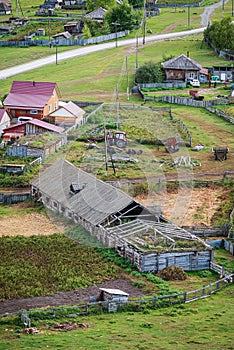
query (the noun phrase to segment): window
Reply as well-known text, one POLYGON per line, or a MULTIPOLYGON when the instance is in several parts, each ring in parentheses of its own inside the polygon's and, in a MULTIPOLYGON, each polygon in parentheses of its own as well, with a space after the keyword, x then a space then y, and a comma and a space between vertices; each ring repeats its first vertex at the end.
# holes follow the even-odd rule
POLYGON ((51 105, 49 105, 48 108, 49 112, 51 112, 51 105))
POLYGON ((194 72, 190 72, 189 74, 189 78, 192 79, 196 78, 195 77, 195 76, 194 72))
POLYGON ((30 114, 38 114, 38 110, 30 110, 30 114))

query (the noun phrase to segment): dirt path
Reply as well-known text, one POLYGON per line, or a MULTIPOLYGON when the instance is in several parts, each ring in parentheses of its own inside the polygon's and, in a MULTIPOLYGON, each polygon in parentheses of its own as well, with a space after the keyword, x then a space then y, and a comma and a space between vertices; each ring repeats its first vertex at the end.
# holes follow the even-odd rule
POLYGON ((113 280, 102 283, 96 286, 91 286, 87 288, 83 289, 79 289, 71 291, 65 292, 61 292, 51 296, 41 297, 36 297, 19 299, 15 299, 0 301, 0 315, 7 313, 12 313, 17 312, 23 309, 29 310, 35 308, 55 306, 68 305, 75 305, 82 302, 89 302, 89 296, 98 296, 100 292, 99 288, 107 288, 120 289, 128 293, 130 297, 139 297, 143 294, 141 290, 133 286, 129 280, 123 278, 121 279, 113 280))
POLYGON ((210 6, 205 7, 204 11, 201 15, 201 25, 202 27, 206 27, 210 22, 210 18, 215 9, 220 7, 224 5, 224 4, 228 2, 228 0, 222 0, 217 3, 210 6))

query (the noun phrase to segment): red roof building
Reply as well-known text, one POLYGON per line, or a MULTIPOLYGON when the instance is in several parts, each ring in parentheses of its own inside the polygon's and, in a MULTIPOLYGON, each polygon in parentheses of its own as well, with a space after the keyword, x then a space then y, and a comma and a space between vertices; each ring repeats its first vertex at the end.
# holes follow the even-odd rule
POLYGON ((6 98, 3 102, 6 109, 12 118, 26 117, 30 117, 36 119, 42 120, 46 116, 56 110, 58 106, 60 94, 56 83, 50 82, 21 81, 14 81, 11 88, 10 92, 6 98))
POLYGON ((59 134, 63 132, 64 128, 57 126, 51 124, 40 120, 34 119, 33 119, 22 123, 14 125, 4 129, 3 132, 3 139, 5 142, 8 141, 14 141, 25 135, 33 135, 45 133, 47 132, 59 134))

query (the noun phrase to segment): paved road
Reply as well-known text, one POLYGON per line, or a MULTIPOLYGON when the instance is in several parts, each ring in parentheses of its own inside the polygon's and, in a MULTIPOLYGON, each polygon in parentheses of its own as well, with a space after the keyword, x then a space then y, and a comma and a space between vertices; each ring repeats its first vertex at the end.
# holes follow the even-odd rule
MULTIPOLYGON (((195 34, 202 33, 209 23, 209 19, 212 13, 215 9, 224 5, 224 4, 230 0, 221 0, 221 1, 205 8, 203 14, 201 14, 201 28, 179 32, 157 35, 146 36, 146 43, 149 42, 165 40, 167 39, 183 37, 195 34)), ((31 70, 50 64, 55 64, 56 58, 55 54, 47 57, 29 62, 25 64, 20 65, 0 71, 0 80, 31 70)), ((102 51, 115 48, 116 42, 109 42, 107 43, 99 44, 80 48, 68 51, 62 53, 58 53, 57 57, 58 61, 67 60, 67 59, 82 56, 96 52, 102 51)), ((136 39, 129 39, 125 40, 118 40, 118 46, 132 46, 136 44, 136 39)), ((139 45, 143 44, 143 39, 142 37, 137 40, 139 45)))
MULTIPOLYGON (((29 62, 25 64, 19 65, 0 71, 0 79, 4 79, 15 75, 44 66, 50 64, 55 64, 55 58, 56 60, 55 54, 50 56, 40 59, 29 62)), ((80 48, 68 51, 62 53, 58 53, 58 61, 60 61, 75 57, 81 56, 97 52, 115 48, 116 42, 109 42, 107 43, 99 44, 80 48)), ((183 37, 203 32, 206 27, 202 28, 191 30, 173 33, 164 34, 147 36, 146 39, 146 43, 148 42, 159 41, 167 39, 174 38, 183 37)), ((118 40, 118 46, 122 46, 135 45, 137 41, 134 39, 129 39, 125 40, 118 40)), ((143 41, 142 37, 138 39, 138 44, 141 45, 143 41)))

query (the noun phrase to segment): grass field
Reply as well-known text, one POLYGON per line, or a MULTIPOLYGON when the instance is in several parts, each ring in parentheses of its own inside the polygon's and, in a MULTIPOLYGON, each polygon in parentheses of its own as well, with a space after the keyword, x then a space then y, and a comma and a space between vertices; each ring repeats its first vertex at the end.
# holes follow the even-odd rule
POLYGON ((152 311, 148 310, 135 313, 130 312, 111 314, 105 314, 87 317, 69 318, 38 322, 36 326, 43 334, 31 335, 19 334, 22 327, 18 322, 19 317, 7 318, 0 319, 1 350, 38 349, 48 349, 81 350, 109 350, 114 348, 121 350, 127 349, 132 350, 151 350, 156 348, 162 350, 173 350, 177 349, 184 350, 206 350, 210 349, 217 350, 233 350, 233 296, 234 290, 233 286, 229 286, 224 290, 213 296, 196 302, 152 311), (48 328, 55 323, 67 321, 88 324, 88 328, 75 330, 68 332, 53 331, 48 328))
MULTIPOLYGON (((141 102, 135 97, 130 95, 130 99, 128 101, 127 90, 127 84, 128 78, 130 90, 134 83, 134 78, 136 59, 135 48, 134 47, 121 47, 105 51, 105 55, 101 52, 63 61, 46 66, 5 79, 1 79, 1 97, 8 94, 13 80, 55 81, 58 85, 63 99, 112 102, 115 101, 115 94, 116 86, 118 83, 119 97, 119 101, 130 102, 141 102), (128 73, 126 69, 126 56, 128 56, 128 73)), ((195 36, 184 39, 171 40, 153 43, 148 43, 143 47, 139 48, 138 58, 139 66, 148 61, 160 62, 170 55, 188 54, 189 52, 190 57, 201 63, 205 67, 211 67, 214 65, 230 65, 231 63, 219 57, 202 43, 202 36, 195 36)), ((45 54, 55 54, 55 49, 51 49, 49 53, 48 48, 44 48, 44 54, 42 48, 17 48, 17 57, 22 57, 24 63, 29 60, 27 55, 29 55, 30 59, 43 56, 45 54)), ((16 63, 15 49, 5 48, 0 48, 0 52, 6 53, 6 58, 0 64, 1 69, 5 68, 6 63, 9 66, 16 63)))

